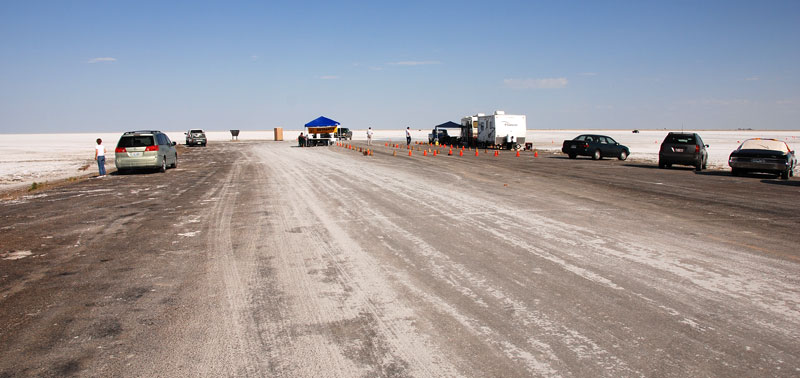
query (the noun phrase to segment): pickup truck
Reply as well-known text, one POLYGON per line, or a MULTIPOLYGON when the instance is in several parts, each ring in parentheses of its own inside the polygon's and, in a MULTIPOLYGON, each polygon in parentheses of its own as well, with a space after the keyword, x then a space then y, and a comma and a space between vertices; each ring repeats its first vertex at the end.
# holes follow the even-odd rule
POLYGON ((583 134, 571 140, 564 140, 562 147, 562 152, 568 155, 570 159, 574 159, 577 155, 584 156, 590 156, 594 160, 598 160, 604 157, 615 157, 621 160, 626 160, 630 153, 629 148, 616 142, 613 138, 603 135, 583 134))
POLYGON ((352 140, 353 133, 349 128, 345 128, 339 127, 336 132, 334 137, 338 140, 352 140))

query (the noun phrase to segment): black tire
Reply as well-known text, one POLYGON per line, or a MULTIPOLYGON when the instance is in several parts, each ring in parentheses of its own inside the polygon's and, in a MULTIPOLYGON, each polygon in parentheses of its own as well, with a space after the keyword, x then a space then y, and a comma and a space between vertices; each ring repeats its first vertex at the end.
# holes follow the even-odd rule
POLYGON ((628 156, 627 152, 625 151, 621 151, 618 157, 619 160, 622 161, 626 160, 628 156))
POLYGON ((702 171, 703 166, 701 162, 697 162, 695 165, 695 171, 702 171))
POLYGON ((666 168, 666 164, 660 160, 659 160, 658 164, 658 168, 661 169, 662 169, 666 168))
POLYGON ((782 172, 781 171, 780 178, 783 180, 788 180, 790 176, 790 170, 788 169, 782 172))
POLYGON ((177 154, 176 154, 174 162, 171 167, 172 168, 177 168, 178 163, 178 159, 177 154))
POLYGON ((166 157, 165 155, 162 159, 162 162, 160 167, 159 168, 159 172, 163 173, 166 172, 167 167, 166 164, 166 157))
POLYGON ((741 171, 739 169, 733 168, 731 170, 731 174, 734 176, 741 176, 741 171))
POLYGON ((595 150, 592 155, 592 160, 599 160, 603 157, 602 156, 599 150, 595 150))
POLYGON ((574 159, 576 158, 576 154, 568 154, 568 156, 570 159, 574 159))

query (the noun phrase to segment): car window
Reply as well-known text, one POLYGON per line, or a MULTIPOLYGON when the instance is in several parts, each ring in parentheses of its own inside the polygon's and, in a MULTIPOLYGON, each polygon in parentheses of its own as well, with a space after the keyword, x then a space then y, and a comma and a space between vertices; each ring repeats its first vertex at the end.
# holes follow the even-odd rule
POLYGON ((579 141, 584 141, 586 137, 585 135, 581 135, 575 138, 574 139, 574 140, 579 141))
POLYGON ((586 142, 593 142, 594 140, 595 139, 591 136, 586 136, 585 139, 586 142))
POLYGON ((150 135, 145 136, 122 136, 118 143, 118 147, 122 147, 126 148, 131 147, 145 147, 154 145, 154 138, 150 135))
POLYGON ((776 140, 764 139, 751 139, 743 142, 739 149, 741 150, 745 149, 768 150, 786 152, 790 151, 786 143, 776 140))
POLYGON ((670 134, 667 138, 667 142, 669 143, 684 144, 696 144, 696 141, 694 135, 680 134, 670 134))
POLYGON ((203 130, 195 129, 197 130, 191 130, 190 133, 203 133, 203 130))
POLYGON ((605 137, 600 136, 599 138, 598 136, 598 139, 599 143, 604 144, 608 144, 607 138, 605 137))
POLYGON ((165 144, 170 145, 171 145, 171 141, 167 135, 166 134, 162 134, 164 138, 165 142, 165 144))
POLYGON ((609 137, 606 137, 607 140, 609 144, 615 144, 616 142, 613 138, 609 137))

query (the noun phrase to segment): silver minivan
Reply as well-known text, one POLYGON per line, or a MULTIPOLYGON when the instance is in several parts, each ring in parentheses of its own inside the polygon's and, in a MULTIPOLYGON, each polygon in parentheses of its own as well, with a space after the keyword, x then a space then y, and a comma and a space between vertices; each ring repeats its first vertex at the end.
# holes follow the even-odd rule
POLYGON ((131 170, 138 169, 157 169, 164 173, 168 166, 173 168, 177 167, 177 156, 176 143, 171 141, 166 134, 159 131, 152 130, 148 131, 145 130, 141 131, 133 131, 125 132, 121 137, 115 149, 115 164, 119 173, 124 173, 131 170))

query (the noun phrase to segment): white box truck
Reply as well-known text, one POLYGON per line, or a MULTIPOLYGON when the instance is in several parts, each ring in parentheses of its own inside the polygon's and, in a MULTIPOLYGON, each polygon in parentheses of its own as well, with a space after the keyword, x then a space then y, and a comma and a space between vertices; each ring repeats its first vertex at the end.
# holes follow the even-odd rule
POLYGON ((519 149, 524 145, 527 131, 526 115, 513 115, 507 114, 503 111, 499 110, 490 115, 477 115, 478 130, 477 133, 477 143, 478 147, 514 148, 519 149), (511 139, 512 143, 507 142, 511 139))

